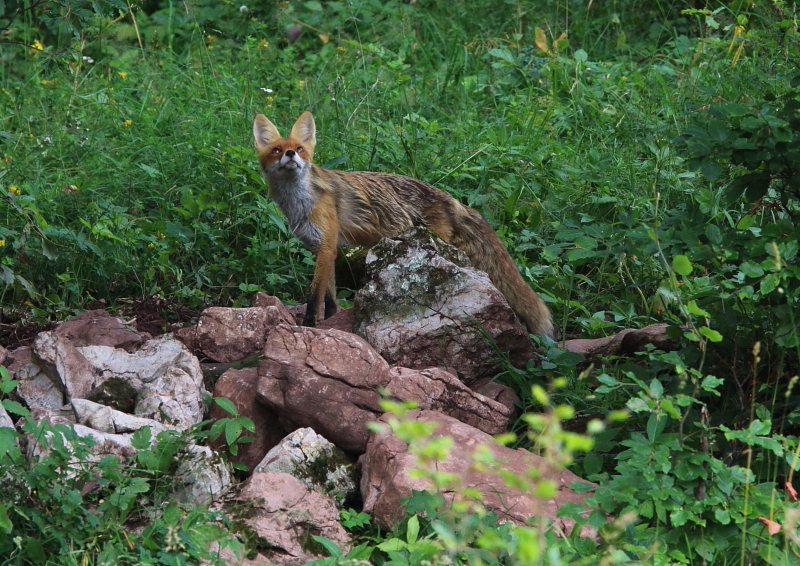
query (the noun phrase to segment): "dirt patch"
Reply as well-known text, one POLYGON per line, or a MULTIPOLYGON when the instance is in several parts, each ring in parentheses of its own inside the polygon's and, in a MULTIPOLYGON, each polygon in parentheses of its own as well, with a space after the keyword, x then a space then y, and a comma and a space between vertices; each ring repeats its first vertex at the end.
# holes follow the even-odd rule
MULTIPOLYGON (((195 322, 203 309, 191 309, 161 296, 150 296, 120 302, 120 304, 108 306, 104 304, 86 304, 85 310, 103 308, 113 315, 123 318, 126 322, 131 320, 131 325, 141 332, 148 332, 155 337, 173 331, 187 323, 195 322)), ((0 308, 0 345, 10 350, 23 346, 30 346, 39 333, 54 329, 60 321, 34 322, 30 310, 20 308, 8 309, 0 308)))

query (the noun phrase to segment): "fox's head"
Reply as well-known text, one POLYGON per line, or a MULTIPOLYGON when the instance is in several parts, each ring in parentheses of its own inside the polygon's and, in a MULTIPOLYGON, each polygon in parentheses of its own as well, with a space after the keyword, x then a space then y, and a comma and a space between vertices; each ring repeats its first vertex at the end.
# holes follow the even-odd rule
POLYGON ((312 114, 308 111, 304 111, 295 123, 288 137, 282 138, 273 123, 262 114, 257 114, 254 119, 253 128, 254 140, 262 170, 268 177, 279 176, 302 176, 310 170, 316 140, 315 135, 315 124, 312 114))

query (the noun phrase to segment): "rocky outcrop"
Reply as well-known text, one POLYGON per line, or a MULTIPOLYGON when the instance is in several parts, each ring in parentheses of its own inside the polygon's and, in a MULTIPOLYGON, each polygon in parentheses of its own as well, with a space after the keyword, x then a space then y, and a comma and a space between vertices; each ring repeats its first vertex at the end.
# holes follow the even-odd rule
POLYGON ((464 253, 443 242, 425 230, 414 229, 395 239, 384 238, 367 254, 367 271, 371 275, 366 285, 357 293, 354 302, 355 332, 364 338, 390 363, 412 368, 445 367, 459 373, 467 384, 484 375, 497 373, 499 369, 495 349, 508 353, 512 363, 522 364, 533 355, 533 348, 527 333, 520 324, 501 293, 494 287, 486 274, 471 267, 464 253))

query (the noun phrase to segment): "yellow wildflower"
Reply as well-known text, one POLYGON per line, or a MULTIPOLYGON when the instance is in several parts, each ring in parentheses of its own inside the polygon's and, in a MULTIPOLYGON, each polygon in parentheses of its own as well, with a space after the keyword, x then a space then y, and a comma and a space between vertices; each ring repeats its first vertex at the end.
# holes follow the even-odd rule
POLYGON ((216 37, 211 35, 207 35, 206 37, 207 41, 211 43, 216 41, 217 38, 216 37))
POLYGON ((118 71, 120 72, 117 72, 118 76, 124 79, 127 77, 127 72, 122 71, 118 71))
POLYGON ((346 47, 342 46, 338 46, 337 49, 338 51, 343 53, 347 51, 346 47))
POLYGON ((44 48, 41 42, 37 39, 38 40, 34 40, 29 51, 30 54, 33 54, 41 52, 44 48))
POLYGON ((0 239, 0 246, 4 246, 5 245, 5 241, 4 239, 0 239))
POLYGON ((297 82, 297 86, 300 88, 303 88, 306 82, 301 80, 297 82))
POLYGON ((57 80, 58 79, 42 79, 41 81, 40 79, 40 84, 47 86, 51 86, 56 84, 57 80))
POLYGON ((132 120, 128 119, 124 119, 126 120, 123 120, 123 125, 127 127, 131 125, 132 124, 132 120))
POLYGON ((262 48, 266 48, 270 45, 269 44, 265 39, 260 39, 257 44, 257 47, 262 48))
POLYGON ((14 194, 18 195, 21 193, 21 189, 17 186, 16 185, 12 185, 8 187, 8 191, 14 194))
POLYGON ((266 96, 264 97, 266 102, 272 102, 274 100, 272 96, 266 96))

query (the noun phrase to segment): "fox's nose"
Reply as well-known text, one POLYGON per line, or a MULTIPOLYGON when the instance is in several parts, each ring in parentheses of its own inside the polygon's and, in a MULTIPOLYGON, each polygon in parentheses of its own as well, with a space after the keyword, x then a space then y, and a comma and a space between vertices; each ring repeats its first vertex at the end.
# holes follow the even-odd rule
POLYGON ((285 152, 285 155, 289 158, 293 158, 295 154, 295 151, 290 149, 285 152))

